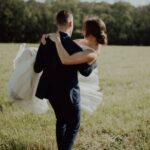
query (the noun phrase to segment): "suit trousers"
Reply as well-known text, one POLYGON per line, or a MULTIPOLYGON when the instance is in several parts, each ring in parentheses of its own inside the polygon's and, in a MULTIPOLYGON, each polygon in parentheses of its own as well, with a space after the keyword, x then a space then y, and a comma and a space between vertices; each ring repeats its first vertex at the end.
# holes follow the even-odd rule
POLYGON ((80 118, 81 112, 80 103, 74 104, 73 104, 70 102, 64 101, 60 102, 62 98, 58 100, 60 101, 59 102, 53 98, 53 101, 52 99, 50 100, 49 98, 49 101, 55 113, 56 119, 56 135, 58 150, 71 150, 75 141, 76 136, 78 132, 80 125, 80 118))

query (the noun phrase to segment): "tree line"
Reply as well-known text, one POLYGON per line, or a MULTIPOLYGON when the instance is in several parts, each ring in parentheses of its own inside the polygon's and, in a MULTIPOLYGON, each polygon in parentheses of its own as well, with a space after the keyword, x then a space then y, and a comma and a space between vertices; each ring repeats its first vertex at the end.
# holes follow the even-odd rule
POLYGON ((81 32, 82 26, 84 19, 90 16, 97 16, 104 20, 105 24, 106 23, 109 41, 109 44, 114 45, 150 45, 150 37, 149 39, 150 31, 150 4, 143 6, 135 7, 129 3, 120 1, 113 4, 111 4, 104 2, 81 2, 78 0, 70 0, 69 2, 65 0, 61 0, 61 2, 57 0, 48 0, 44 3, 40 3, 33 0, 30 0, 26 2, 22 0, 0 0, 0 42, 39 42, 40 38, 43 33, 53 32, 56 30, 55 19, 55 15, 59 10, 64 9, 70 10, 74 13, 75 27, 73 35, 73 38, 81 38, 82 36, 81 32))

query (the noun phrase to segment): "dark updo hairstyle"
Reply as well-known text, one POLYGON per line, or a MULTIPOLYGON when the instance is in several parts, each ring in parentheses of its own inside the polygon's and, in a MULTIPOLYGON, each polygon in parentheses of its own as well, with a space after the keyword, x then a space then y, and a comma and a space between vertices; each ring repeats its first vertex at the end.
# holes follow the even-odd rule
POLYGON ((105 23, 100 19, 97 17, 93 17, 89 19, 88 19, 84 22, 83 29, 83 30, 85 33, 85 37, 89 37, 87 36, 92 35, 96 38, 97 42, 103 45, 106 45, 107 43, 107 31, 105 23))

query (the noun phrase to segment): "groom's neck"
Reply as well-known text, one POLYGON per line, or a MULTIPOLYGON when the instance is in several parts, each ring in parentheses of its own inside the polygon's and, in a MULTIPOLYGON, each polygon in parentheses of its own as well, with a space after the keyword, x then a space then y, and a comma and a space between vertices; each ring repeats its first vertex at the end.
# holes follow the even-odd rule
POLYGON ((68 34, 70 36, 71 36, 70 31, 70 29, 62 28, 58 28, 57 32, 62 32, 68 34))

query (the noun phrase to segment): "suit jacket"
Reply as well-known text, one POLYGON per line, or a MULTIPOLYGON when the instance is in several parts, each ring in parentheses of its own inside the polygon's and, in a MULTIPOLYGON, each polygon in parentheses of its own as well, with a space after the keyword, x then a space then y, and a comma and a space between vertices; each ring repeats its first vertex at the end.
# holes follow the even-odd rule
MULTIPOLYGON (((41 73, 39 72, 43 71, 41 76, 39 82, 37 89, 36 94, 37 97, 42 99, 45 98, 59 102, 68 102, 74 104, 76 104, 80 102, 80 92, 78 84, 78 70, 82 75, 86 76, 90 75, 90 74, 95 67, 95 65, 82 64, 78 65, 64 65, 62 64, 58 55, 56 47, 54 42, 52 42, 48 37, 46 45, 44 45, 40 44, 37 54, 36 59, 34 66, 34 71, 37 73, 41 73)), ((60 32, 60 36, 62 44, 69 54, 72 54, 78 52, 83 50, 77 45, 77 44, 73 42, 69 36, 66 33, 60 32)))

